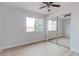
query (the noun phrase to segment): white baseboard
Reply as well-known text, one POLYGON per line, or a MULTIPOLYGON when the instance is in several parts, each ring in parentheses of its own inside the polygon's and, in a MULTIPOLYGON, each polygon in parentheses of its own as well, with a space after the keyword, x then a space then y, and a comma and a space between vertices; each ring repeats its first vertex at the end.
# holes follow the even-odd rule
POLYGON ((2 48, 2 50, 5 49, 16 47, 23 45, 31 44, 32 43, 42 41, 47 39, 42 39, 44 40, 39 40, 31 42, 23 42, 18 44, 6 46, 2 48))
POLYGON ((77 53, 79 53, 79 50, 78 50, 71 48, 71 51, 73 51, 77 53))

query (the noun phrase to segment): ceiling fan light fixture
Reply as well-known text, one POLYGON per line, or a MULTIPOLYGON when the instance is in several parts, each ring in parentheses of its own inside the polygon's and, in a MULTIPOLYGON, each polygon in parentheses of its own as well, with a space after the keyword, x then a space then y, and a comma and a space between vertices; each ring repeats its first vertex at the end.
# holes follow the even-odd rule
POLYGON ((47 7, 48 7, 48 9, 48 11, 51 11, 51 9, 49 9, 51 7, 60 7, 60 5, 54 4, 53 3, 55 2, 43 2, 46 6, 41 7, 38 9, 41 9, 47 7))

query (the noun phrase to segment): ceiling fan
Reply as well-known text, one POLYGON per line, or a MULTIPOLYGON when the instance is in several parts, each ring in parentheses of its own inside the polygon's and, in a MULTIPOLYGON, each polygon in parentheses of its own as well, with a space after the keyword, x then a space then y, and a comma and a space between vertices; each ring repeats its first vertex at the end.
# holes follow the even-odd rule
POLYGON ((60 5, 54 4, 53 3, 55 2, 41 2, 45 4, 46 5, 39 8, 40 9, 47 7, 49 12, 50 11, 52 10, 48 9, 51 7, 49 6, 56 7, 60 7, 60 5))

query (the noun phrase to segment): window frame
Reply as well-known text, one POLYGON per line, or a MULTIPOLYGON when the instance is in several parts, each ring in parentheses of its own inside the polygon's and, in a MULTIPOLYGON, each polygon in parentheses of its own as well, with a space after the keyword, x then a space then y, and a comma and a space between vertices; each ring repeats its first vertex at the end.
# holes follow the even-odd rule
POLYGON ((43 32, 44 30, 44 20, 40 18, 28 17, 27 15, 26 20, 26 32, 43 32), (27 17, 30 18, 34 18, 35 19, 34 22, 35 20, 34 31, 27 31, 27 17), (42 20, 42 25, 43 23, 41 30, 37 31, 39 30, 36 31, 36 20, 42 20))

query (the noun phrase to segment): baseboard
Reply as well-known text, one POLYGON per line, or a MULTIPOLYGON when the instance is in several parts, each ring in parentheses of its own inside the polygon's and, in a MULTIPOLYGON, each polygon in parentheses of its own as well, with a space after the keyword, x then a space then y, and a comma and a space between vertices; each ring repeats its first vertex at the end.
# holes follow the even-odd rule
POLYGON ((7 46, 2 48, 1 51, 5 49, 13 48, 25 45, 29 45, 40 42, 46 41, 48 40, 44 39, 43 40, 32 42, 31 43, 25 42, 15 45, 13 45, 7 46))
POLYGON ((79 54, 79 51, 75 49, 72 49, 71 47, 71 51, 73 51, 79 54))

